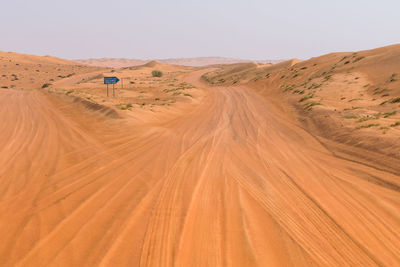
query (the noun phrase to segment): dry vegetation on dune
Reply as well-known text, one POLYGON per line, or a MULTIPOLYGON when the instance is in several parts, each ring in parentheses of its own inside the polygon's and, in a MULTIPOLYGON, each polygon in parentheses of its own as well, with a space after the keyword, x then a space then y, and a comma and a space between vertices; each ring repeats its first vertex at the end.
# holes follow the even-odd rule
MULTIPOLYGON (((397 123, 400 119, 400 45, 395 45, 372 50, 349 53, 334 53, 304 61, 294 60, 284 62, 271 66, 265 66, 253 64, 240 64, 224 66, 217 70, 203 75, 204 80, 214 85, 239 84, 246 84, 257 90, 261 94, 278 102, 289 102, 297 111, 298 118, 306 128, 325 139, 335 141, 340 143, 359 147, 368 151, 361 150, 360 155, 364 154, 370 160, 377 156, 373 152, 390 156, 400 160, 400 143, 396 141, 400 139, 400 130, 397 123)), ((398 162, 389 164, 396 169, 398 162)), ((342 152, 347 148, 341 147, 342 152)))

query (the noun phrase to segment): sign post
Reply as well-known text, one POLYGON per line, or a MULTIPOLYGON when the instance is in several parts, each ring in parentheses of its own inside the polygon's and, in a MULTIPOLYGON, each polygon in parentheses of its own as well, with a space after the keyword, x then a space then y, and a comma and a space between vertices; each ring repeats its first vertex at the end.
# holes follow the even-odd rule
POLYGON ((109 90, 108 85, 110 84, 114 85, 113 86, 113 97, 115 97, 115 83, 116 85, 119 81, 120 80, 116 77, 114 76, 112 77, 104 77, 104 84, 106 84, 107 86, 107 98, 109 95, 109 90))

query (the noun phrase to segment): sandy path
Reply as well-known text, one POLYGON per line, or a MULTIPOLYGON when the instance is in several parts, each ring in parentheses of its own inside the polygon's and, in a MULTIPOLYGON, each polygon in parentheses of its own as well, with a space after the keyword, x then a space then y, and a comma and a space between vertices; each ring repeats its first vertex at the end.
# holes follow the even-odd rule
POLYGON ((305 131, 299 128, 260 97, 246 87, 223 87, 207 88, 198 81, 201 73, 194 73, 185 80, 201 87, 207 92, 201 103, 179 116, 155 125, 135 126, 112 124, 97 125, 96 136, 73 117, 65 115, 50 101, 38 92, 2 91, 0 95, 0 167, 0 233, 3 241, 0 245, 0 266, 256 266, 313 265, 392 266, 400 264, 400 185, 398 176, 363 165, 336 158, 305 131))

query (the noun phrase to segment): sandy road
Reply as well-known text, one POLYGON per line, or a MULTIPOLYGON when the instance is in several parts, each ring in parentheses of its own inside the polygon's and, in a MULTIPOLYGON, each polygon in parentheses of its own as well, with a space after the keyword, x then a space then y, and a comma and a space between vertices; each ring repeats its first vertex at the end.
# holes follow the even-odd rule
POLYGON ((193 73, 185 80, 203 88, 207 92, 200 104, 162 122, 143 125, 131 125, 127 122, 102 122, 84 123, 72 113, 64 112, 68 107, 59 106, 38 92, 2 91, 0 95, 0 167, 0 233, 3 241, 0 245, 0 265, 5 266, 279 266, 289 265, 300 266, 324 265, 337 266, 394 266, 400 264, 400 183, 397 175, 360 164, 336 158, 314 138, 289 120, 264 99, 245 87, 207 87, 199 82, 200 73, 193 73))

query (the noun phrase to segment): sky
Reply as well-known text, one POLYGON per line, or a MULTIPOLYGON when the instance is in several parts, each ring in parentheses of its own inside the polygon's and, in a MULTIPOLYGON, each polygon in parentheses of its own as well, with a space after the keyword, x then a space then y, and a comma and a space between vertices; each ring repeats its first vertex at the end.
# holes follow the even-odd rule
POLYGON ((298 58, 304 59, 332 52, 362 50, 400 43, 400 0, 304 0, 300 1, 284 0, 249 0, 245 1, 231 0, 154 0, 150 1, 124 0, 71 0, 67 1, 53 0, 1 0, 0 33, 0 50, 39 55, 50 55, 68 59, 97 58, 108 57, 150 59, 213 56, 230 57, 257 60, 298 58))

